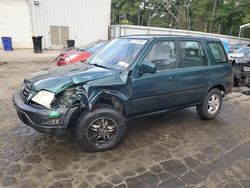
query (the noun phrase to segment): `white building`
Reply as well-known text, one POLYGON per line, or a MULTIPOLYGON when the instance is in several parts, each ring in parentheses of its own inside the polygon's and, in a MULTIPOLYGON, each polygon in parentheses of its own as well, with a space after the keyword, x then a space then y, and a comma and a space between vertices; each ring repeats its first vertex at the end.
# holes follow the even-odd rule
MULTIPOLYGON (((0 37, 5 36, 12 37, 13 48, 32 48, 32 35, 39 35, 43 36, 43 48, 53 49, 60 48, 66 45, 66 40, 72 39, 76 42, 75 46, 80 46, 99 39, 108 39, 108 30, 110 23, 111 0, 0 0, 0 37)), ((1 41, 0 48, 2 48, 2 43, 1 41)))

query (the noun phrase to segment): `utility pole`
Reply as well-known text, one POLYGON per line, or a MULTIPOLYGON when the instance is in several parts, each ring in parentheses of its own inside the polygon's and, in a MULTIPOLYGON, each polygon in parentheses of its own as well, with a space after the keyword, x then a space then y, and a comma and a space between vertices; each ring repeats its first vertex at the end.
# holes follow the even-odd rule
POLYGON ((214 17, 217 4, 217 0, 214 0, 214 4, 212 13, 211 18, 210 26, 209 30, 210 34, 212 32, 212 28, 213 22, 214 17))

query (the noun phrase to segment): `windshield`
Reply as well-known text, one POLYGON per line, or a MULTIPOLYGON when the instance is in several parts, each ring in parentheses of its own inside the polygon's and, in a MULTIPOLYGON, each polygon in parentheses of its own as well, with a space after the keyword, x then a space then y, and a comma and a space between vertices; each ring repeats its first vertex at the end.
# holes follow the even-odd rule
POLYGON ((94 65, 119 70, 123 70, 127 68, 132 62, 146 43, 147 43, 147 40, 135 39, 117 39, 113 40, 109 43, 100 51, 96 55, 89 59, 88 63, 94 65))
POLYGON ((93 42, 92 42, 85 45, 79 48, 79 50, 83 51, 88 50, 94 47, 100 45, 98 44, 102 44, 108 41, 98 40, 93 42))
POLYGON ((97 44, 91 48, 90 48, 86 50, 92 54, 96 53, 96 52, 106 45, 108 42, 105 42, 97 44))

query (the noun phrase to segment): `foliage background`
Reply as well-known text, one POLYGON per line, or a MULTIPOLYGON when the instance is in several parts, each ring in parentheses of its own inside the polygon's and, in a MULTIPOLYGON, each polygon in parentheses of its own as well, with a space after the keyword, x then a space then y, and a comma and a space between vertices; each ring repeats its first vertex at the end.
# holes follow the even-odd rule
MULTIPOLYGON (((237 36, 239 32, 239 26, 250 22, 250 0, 112 0, 112 24, 127 24, 149 26, 172 28, 199 31, 237 36)), ((243 36, 250 38, 250 28, 244 30, 243 36)))

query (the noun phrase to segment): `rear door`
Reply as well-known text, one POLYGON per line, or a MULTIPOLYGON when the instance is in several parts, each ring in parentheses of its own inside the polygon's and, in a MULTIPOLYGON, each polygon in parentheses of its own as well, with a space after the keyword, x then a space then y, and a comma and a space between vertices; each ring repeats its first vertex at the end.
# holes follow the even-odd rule
POLYGON ((192 40, 180 40, 179 43, 180 48, 181 64, 181 70, 179 74, 180 99, 181 106, 187 106, 195 104, 201 103, 204 95, 209 84, 210 79, 211 75, 211 72, 207 55, 205 52, 203 45, 200 41, 192 40))

